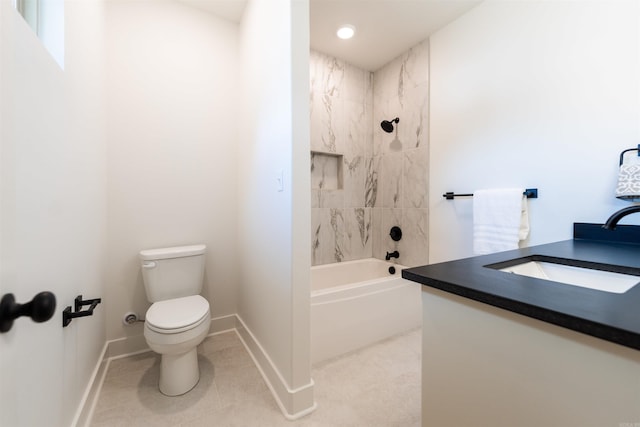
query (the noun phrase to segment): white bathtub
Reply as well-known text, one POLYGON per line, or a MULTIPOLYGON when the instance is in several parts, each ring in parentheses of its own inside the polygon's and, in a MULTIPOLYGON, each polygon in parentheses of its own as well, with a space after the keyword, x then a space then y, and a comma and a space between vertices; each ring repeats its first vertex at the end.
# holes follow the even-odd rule
POLYGON ((371 258, 367 259, 311 267, 311 361, 315 363, 364 347, 386 338, 421 326, 421 305, 420 284, 401 279, 401 270, 406 267, 371 258), (389 266, 394 266, 396 270, 395 274, 389 274, 389 266))

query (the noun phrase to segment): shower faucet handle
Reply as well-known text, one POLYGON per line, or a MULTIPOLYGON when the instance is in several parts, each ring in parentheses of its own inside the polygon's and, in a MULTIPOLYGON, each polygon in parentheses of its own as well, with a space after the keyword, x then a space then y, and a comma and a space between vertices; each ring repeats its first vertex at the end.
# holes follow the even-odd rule
POLYGON ((390 231, 390 236, 393 241, 397 241, 401 240, 402 236, 402 232, 401 228, 397 226, 393 226, 390 231))

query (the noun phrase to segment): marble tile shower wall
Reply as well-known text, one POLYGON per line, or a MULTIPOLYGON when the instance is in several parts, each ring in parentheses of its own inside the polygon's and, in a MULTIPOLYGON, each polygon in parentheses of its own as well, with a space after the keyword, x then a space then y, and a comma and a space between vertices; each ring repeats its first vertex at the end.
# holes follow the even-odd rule
POLYGON ((374 73, 367 72, 335 58, 311 51, 310 66, 312 220, 312 265, 324 264, 373 257, 383 259, 387 251, 399 250, 400 254, 399 263, 410 266, 426 264, 428 257, 427 250, 428 102, 428 42, 422 42, 374 73), (400 117, 396 132, 389 134, 380 129, 380 121, 400 117), (404 233, 401 242, 393 242, 389 236, 389 229, 394 225, 400 225, 404 233))
POLYGON ((372 170, 378 176, 377 195, 372 211, 373 237, 373 257, 384 259, 387 251, 398 250, 400 254, 399 263, 408 266, 428 264, 428 143, 429 49, 428 40, 413 47, 374 73, 372 170), (381 120, 393 120, 397 116, 400 120, 393 133, 385 133, 380 126, 381 120), (403 231, 402 241, 395 242, 390 239, 389 230, 394 225, 399 225, 403 231))
POLYGON ((368 204, 365 196, 365 184, 368 165, 372 156, 372 122, 373 78, 372 73, 357 68, 332 57, 312 51, 310 57, 311 162, 312 202, 312 265, 324 264, 372 257, 372 204, 368 204), (326 156, 321 153, 328 153, 339 157, 326 156))

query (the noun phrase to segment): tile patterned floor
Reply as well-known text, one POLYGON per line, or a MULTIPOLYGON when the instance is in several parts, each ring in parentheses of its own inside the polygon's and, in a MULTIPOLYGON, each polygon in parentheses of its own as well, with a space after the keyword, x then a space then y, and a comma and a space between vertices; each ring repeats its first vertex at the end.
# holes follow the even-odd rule
POLYGON ((420 380, 421 334, 419 329, 381 342, 366 348, 316 365, 311 372, 315 382, 315 397, 318 407, 313 413, 293 422, 285 419, 257 369, 235 332, 227 332, 209 337, 199 346, 200 381, 194 389, 182 396, 166 397, 157 390, 160 357, 150 352, 111 361, 93 417, 92 427, 144 426, 191 427, 210 426, 233 427, 278 427, 364 426, 379 427, 396 426, 408 427, 420 425, 420 380))

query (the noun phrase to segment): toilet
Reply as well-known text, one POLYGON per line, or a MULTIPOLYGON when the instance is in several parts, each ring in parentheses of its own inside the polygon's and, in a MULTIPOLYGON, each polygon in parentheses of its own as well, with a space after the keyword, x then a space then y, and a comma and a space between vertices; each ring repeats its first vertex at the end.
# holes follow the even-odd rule
POLYGON ((206 245, 191 245, 158 249, 144 250, 139 253, 145 289, 148 301, 152 303, 145 316, 144 335, 147 343, 152 350, 161 355, 159 389, 164 395, 175 396, 187 393, 199 382, 199 371, 197 355, 197 347, 207 335, 210 327, 210 310, 208 301, 200 295, 203 281, 206 245))

